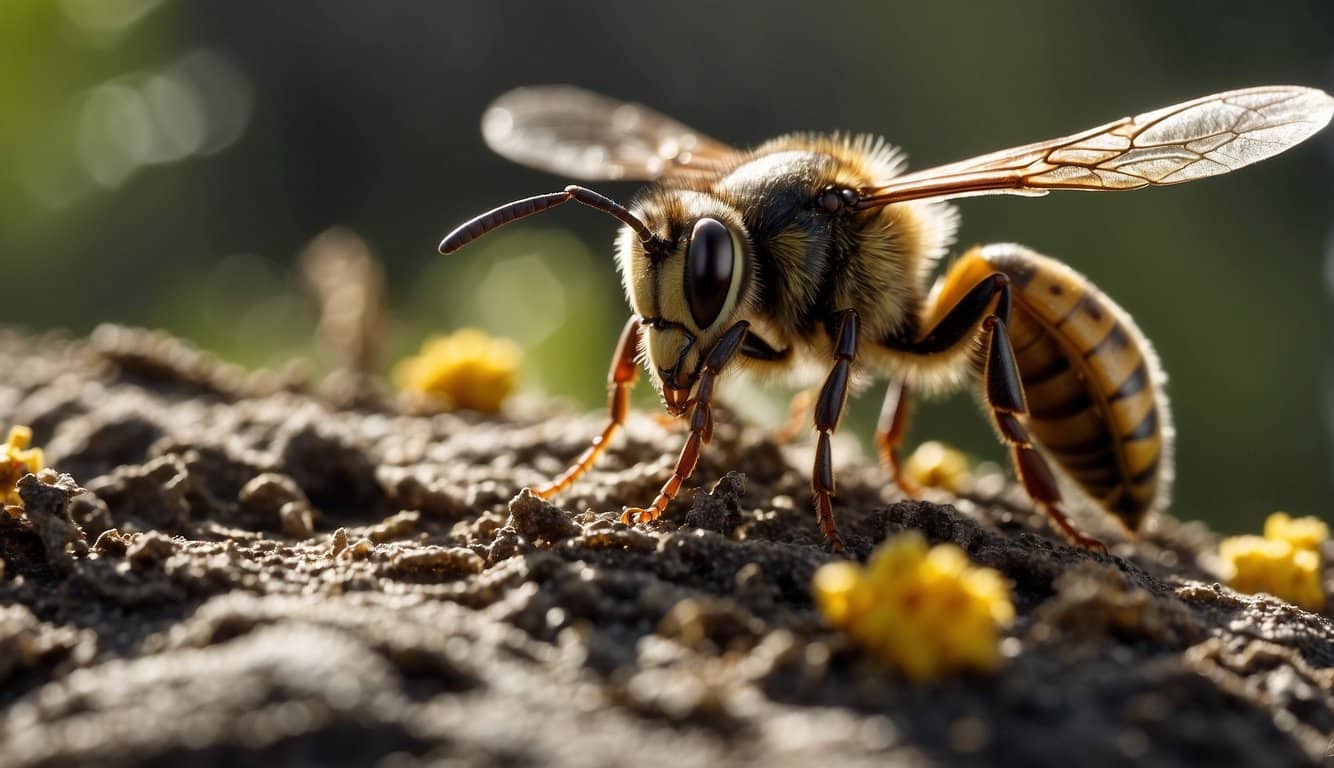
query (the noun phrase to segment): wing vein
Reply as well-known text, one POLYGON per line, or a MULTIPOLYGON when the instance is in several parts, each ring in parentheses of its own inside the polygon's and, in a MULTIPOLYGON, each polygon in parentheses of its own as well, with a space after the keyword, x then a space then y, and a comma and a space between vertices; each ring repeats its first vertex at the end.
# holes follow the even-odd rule
POLYGON ((1179 183, 1229 172, 1290 149, 1323 128, 1334 115, 1334 99, 1319 90, 1296 86, 1273 86, 1226 92, 1126 118, 1067 137, 1022 146, 891 179, 864 191, 861 207, 868 208, 914 199, 963 197, 985 194, 1036 195, 1052 189, 1111 191, 1179 183))

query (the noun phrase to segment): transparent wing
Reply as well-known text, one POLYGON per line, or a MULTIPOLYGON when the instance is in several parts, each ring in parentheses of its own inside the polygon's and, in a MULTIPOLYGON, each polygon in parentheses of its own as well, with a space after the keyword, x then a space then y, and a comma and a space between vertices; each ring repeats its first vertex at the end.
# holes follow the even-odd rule
POLYGON ((1053 189, 1100 191, 1139 189, 1146 186, 1174 184, 1226 173, 1272 156, 1300 143, 1324 127, 1334 114, 1334 98, 1317 89, 1294 86, 1268 86, 1226 92, 1123 119, 1071 136, 1009 149, 968 160, 894 178, 864 193, 859 207, 872 207, 919 198, 952 198, 991 194, 1042 195, 1053 189))
POLYGON ((583 180, 656 180, 667 176, 706 173, 738 151, 642 105, 615 100, 568 85, 523 87, 503 94, 486 110, 481 124, 485 141, 496 153, 516 162, 567 177, 583 180))

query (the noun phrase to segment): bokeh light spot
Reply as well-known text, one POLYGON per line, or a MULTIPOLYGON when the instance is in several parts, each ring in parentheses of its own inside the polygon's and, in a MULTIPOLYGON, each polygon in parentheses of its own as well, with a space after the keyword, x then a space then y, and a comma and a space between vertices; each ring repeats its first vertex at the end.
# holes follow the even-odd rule
POLYGON ((483 320, 483 325, 526 346, 535 345, 550 336, 565 323, 567 312, 567 296, 561 280, 538 254, 531 253, 501 260, 492 265, 478 287, 476 294, 477 313, 483 320))

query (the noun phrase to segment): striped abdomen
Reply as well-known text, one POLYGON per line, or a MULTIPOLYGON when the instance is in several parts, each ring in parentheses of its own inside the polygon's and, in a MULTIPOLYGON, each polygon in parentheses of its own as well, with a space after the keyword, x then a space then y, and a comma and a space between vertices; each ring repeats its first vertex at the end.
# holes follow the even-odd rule
POLYGON ((1009 329, 1029 409, 1028 429, 1052 458, 1091 496, 1134 531, 1149 511, 1165 506, 1171 478, 1171 425, 1162 387, 1164 380, 1152 347, 1127 314, 1090 282, 1063 264, 1016 245, 992 245, 968 254, 1011 278, 1013 304, 1009 329))

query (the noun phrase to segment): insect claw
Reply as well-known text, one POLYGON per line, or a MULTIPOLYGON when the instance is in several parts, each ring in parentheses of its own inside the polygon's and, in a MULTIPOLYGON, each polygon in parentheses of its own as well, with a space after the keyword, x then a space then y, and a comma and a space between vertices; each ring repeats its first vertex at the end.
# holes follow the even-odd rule
POLYGON ((1049 504, 1039 504, 1039 509, 1044 512, 1066 538, 1076 545, 1088 550, 1105 555, 1109 554, 1108 549, 1103 542, 1080 531, 1066 516, 1060 507, 1049 504))
POLYGON ((620 522, 626 525, 647 524, 654 522, 659 519, 661 514, 656 507, 644 508, 624 507, 620 518, 620 522))
POLYGON ((641 508, 626 508, 622 515, 621 521, 628 525, 652 523, 658 519, 661 513, 655 508, 652 507, 647 509, 641 508))

